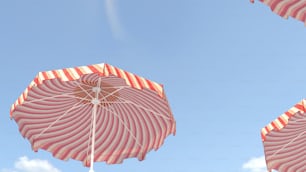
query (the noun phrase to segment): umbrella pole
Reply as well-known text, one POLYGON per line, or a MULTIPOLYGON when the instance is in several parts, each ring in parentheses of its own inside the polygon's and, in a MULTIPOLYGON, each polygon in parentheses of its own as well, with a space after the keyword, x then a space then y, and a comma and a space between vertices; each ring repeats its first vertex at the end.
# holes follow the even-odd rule
POLYGON ((95 137, 96 121, 96 109, 97 105, 95 104, 94 103, 93 110, 93 124, 92 131, 91 150, 91 155, 90 168, 89 172, 94 172, 93 168, 94 160, 94 151, 95 141, 95 137))
POLYGON ((93 166, 94 162, 94 153, 95 139, 96 125, 96 121, 97 107, 100 103, 99 98, 99 94, 101 91, 101 78, 99 78, 98 81, 97 86, 92 89, 95 94, 95 98, 92 99, 91 103, 93 104, 92 115, 93 120, 92 125, 92 130, 91 151, 91 155, 90 168, 89 172, 94 172, 93 166))

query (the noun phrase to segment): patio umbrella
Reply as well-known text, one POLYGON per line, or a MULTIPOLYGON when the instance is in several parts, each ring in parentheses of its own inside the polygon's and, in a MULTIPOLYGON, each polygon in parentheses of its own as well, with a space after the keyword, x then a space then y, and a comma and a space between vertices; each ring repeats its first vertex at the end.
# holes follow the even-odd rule
POLYGON ((273 169, 282 172, 306 172, 306 108, 306 100, 304 99, 291 108, 276 119, 268 125, 262 129, 261 133, 264 149, 266 162, 269 172, 273 169))
MULTIPOLYGON (((306 1, 304 0, 259 0, 270 7, 272 11, 281 16, 287 19, 289 16, 301 21, 304 22, 304 23, 306 27, 306 1)), ((254 3, 255 0, 249 0, 253 3, 254 3)))
POLYGON ((136 157, 140 160, 144 159, 146 154, 152 149, 157 150, 163 143, 165 138, 171 134, 175 134, 176 124, 168 102, 162 85, 118 68, 108 64, 96 64, 87 66, 40 72, 38 74, 12 106, 10 112, 10 117, 15 120, 23 137, 28 139, 34 151, 41 149, 51 152, 53 156, 62 160, 75 159, 83 162, 84 166, 90 167, 90 172, 93 172, 93 163, 104 161, 108 164, 115 164, 120 163, 126 158, 136 157))

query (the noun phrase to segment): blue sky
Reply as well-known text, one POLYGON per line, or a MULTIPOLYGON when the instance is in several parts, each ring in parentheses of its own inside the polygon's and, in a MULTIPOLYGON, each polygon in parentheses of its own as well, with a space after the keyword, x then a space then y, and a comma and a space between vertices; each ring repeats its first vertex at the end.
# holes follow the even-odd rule
POLYGON ((67 172, 74 171, 85 172, 90 169, 82 167, 82 163, 72 160, 67 162, 54 159, 50 153, 41 150, 37 153, 33 152, 28 141, 22 138, 14 121, 9 119, 9 110, 11 105, 23 91, 39 71, 50 70, 105 62, 165 85, 165 90, 177 123, 177 136, 169 136, 160 150, 150 152, 144 161, 129 159, 118 165, 107 165, 103 163, 95 163, 95 171, 121 172, 125 171, 141 171, 152 172, 158 171, 181 172, 189 171, 198 172, 206 171, 215 172, 225 171, 230 172, 264 172, 263 150, 260 134, 260 129, 306 96, 305 64, 306 60, 306 30, 303 23, 293 19, 286 20, 272 13, 268 7, 259 2, 252 4, 248 1, 211 1, 195 0, 181 1, 101 0, 71 0, 61 1, 12 0, 8 1, 0 1, 0 49, 2 82, 0 92, 1 111, 0 122, 0 172, 67 172))

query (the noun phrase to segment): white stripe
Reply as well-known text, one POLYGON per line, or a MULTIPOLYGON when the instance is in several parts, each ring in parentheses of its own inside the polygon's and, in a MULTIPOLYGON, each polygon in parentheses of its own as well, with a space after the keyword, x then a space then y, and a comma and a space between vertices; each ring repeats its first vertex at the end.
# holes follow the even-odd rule
MULTIPOLYGON (((303 8, 298 11, 296 18, 297 16, 297 19, 302 19, 303 15, 305 15, 306 11, 306 7, 303 8)), ((302 2, 302 1, 301 0, 301 2, 302 2)), ((306 21, 305 20, 305 22, 306 22, 306 21)))
POLYGON ((138 78, 142 81, 142 83, 146 89, 147 88, 150 89, 150 88, 146 80, 147 79, 145 79, 141 77, 138 78))
POLYGON ((284 114, 280 116, 281 119, 285 122, 286 122, 287 125, 289 119, 288 115, 284 114))
POLYGON ((83 72, 86 72, 83 74, 90 74, 94 72, 87 66, 82 66, 78 68, 83 72))
POLYGON ((279 13, 281 9, 282 9, 287 5, 285 4, 290 3, 291 0, 281 0, 283 1, 278 1, 278 2, 274 10, 274 12, 279 13))
POLYGON ((69 81, 69 79, 68 79, 63 71, 64 70, 57 70, 58 74, 59 74, 61 79, 64 81, 69 81))
POLYGON ((294 9, 298 8, 300 4, 300 2, 303 2, 301 1, 298 2, 290 6, 287 10, 286 15, 285 13, 285 18, 287 18, 292 15, 294 9))
POLYGON ((118 76, 117 71, 116 72, 115 67, 111 66, 110 67, 110 73, 116 76, 118 76))
POLYGON ((80 75, 77 73, 75 68, 67 68, 68 72, 69 71, 72 78, 75 79, 75 80, 80 78, 80 75))
POLYGON ((105 72, 104 71, 104 64, 103 63, 102 64, 98 64, 92 65, 101 73, 105 72))
MULTIPOLYGON (((121 76, 123 76, 123 78, 127 84, 128 85, 132 86, 132 82, 131 84, 128 78, 128 77, 123 70, 119 69, 121 76)), ((131 73, 129 76, 132 75, 131 73)))
POLYGON ((284 127, 282 123, 278 120, 280 119, 276 119, 274 122, 274 124, 278 127, 276 128, 280 129, 284 127))
POLYGON ((42 72, 39 72, 37 76, 38 84, 41 84, 44 79, 43 74, 42 76, 42 72))
POLYGON ((163 88, 160 84, 156 83, 153 82, 153 84, 157 90, 159 95, 162 96, 164 95, 162 95, 163 91, 163 88))
POLYGON ((136 77, 138 77, 134 75, 130 75, 130 78, 134 84, 134 87, 138 89, 141 89, 141 87, 138 82, 136 77))

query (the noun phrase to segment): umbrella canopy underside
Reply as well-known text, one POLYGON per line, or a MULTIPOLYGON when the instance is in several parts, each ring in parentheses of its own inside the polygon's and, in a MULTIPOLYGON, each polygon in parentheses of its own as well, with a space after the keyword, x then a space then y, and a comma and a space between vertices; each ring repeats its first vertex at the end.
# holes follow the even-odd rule
POLYGON ((165 138, 170 134, 175 134, 175 122, 165 95, 153 89, 142 87, 141 89, 134 87, 127 83, 126 79, 112 74, 106 76, 96 72, 86 74, 82 74, 78 78, 65 81, 61 78, 57 77, 43 80, 38 84, 30 85, 20 98, 12 107, 11 116, 16 122, 23 137, 27 138, 30 142, 34 151, 42 149, 52 152, 54 157, 64 160, 73 159, 82 161, 85 166, 90 166, 90 160, 92 140, 93 120, 93 111, 95 111, 96 121, 94 144, 94 162, 100 161, 104 161, 109 164, 121 163, 125 158, 136 157, 140 160, 144 159, 147 152, 153 149, 156 150, 163 144, 165 138))
MULTIPOLYGON (((303 22, 305 25, 306 27, 306 1, 304 0, 258 0, 269 6, 273 12, 284 18, 292 17, 303 22)), ((254 3, 255 0, 249 0, 254 3)))
POLYGON ((305 100, 303 100, 297 104, 274 121, 262 129, 262 136, 265 154, 266 161, 268 170, 271 171, 272 169, 277 170, 280 172, 302 172, 306 171, 306 154, 305 150, 306 144, 306 119, 305 104, 305 100))

